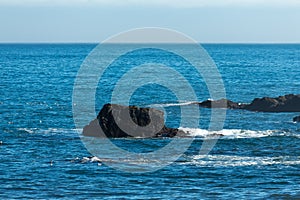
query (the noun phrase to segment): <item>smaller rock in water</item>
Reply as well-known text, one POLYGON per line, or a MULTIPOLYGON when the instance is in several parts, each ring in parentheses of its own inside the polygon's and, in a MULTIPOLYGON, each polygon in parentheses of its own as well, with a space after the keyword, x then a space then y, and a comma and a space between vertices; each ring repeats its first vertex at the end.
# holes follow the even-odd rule
POLYGON ((200 103, 199 102, 199 106, 206 108, 220 108, 235 109, 239 109, 243 108, 243 105, 241 105, 235 102, 231 101, 227 99, 221 99, 219 100, 207 100, 200 103))
POLYGON ((297 116, 293 118, 293 121, 296 122, 300 122, 300 116, 297 116))

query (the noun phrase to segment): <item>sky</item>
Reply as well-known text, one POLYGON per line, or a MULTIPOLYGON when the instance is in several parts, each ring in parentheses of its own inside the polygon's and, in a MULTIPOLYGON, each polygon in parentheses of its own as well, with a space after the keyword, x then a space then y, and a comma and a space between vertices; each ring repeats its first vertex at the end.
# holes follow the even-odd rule
POLYGON ((180 0, 0 0, 0 42, 26 43, 53 42, 100 42, 111 36, 130 29, 146 27, 159 27, 173 29, 183 33, 202 43, 300 43, 300 0, 180 0))

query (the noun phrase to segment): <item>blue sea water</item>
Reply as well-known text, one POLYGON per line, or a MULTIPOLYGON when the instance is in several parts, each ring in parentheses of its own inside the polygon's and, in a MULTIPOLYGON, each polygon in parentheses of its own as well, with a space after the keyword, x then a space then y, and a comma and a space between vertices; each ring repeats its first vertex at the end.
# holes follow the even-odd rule
MULTIPOLYGON (((238 110, 228 110, 221 137, 208 156, 199 156, 199 150, 204 140, 211 134, 207 129, 210 118, 210 109, 201 109, 201 121, 199 127, 182 127, 182 129, 197 137, 186 152, 175 162, 157 171, 146 173, 130 173, 116 170, 108 166, 89 159, 91 155, 82 142, 82 137, 74 125, 72 109, 72 93, 77 73, 85 58, 96 45, 92 44, 0 44, 0 117, 0 199, 28 198, 33 199, 58 198, 137 199, 178 199, 182 198, 193 199, 229 199, 233 198, 250 199, 300 199, 300 124, 292 123, 292 118, 300 113, 261 113, 238 110)), ((273 97, 291 93, 300 94, 300 44, 205 44, 204 47, 216 63, 224 82, 227 98, 237 102, 248 103, 256 97, 269 96, 273 97)), ((167 115, 166 122, 168 126, 179 127, 180 105, 187 103, 190 99, 179 99, 167 89, 154 84, 141 87, 135 92, 130 100, 133 105, 163 107, 167 115)), ((142 63, 156 53, 150 49, 129 60, 118 62, 107 71, 99 82, 96 94, 96 104, 98 112, 102 105, 109 102, 114 82, 123 74, 131 62, 142 63)), ((140 139, 113 139, 113 143, 126 150, 136 152, 149 152, 163 147, 173 139, 140 139)), ((194 88, 200 102, 210 97, 205 84, 196 74, 190 72, 183 62, 166 54, 161 54, 158 61, 171 65, 175 63, 180 72, 188 74, 190 83, 194 88)), ((188 52, 188 46, 179 44, 176 48, 188 52)), ((173 82, 177 85, 177 77, 173 77, 173 82)), ((115 44, 114 48, 123 48, 115 44)))

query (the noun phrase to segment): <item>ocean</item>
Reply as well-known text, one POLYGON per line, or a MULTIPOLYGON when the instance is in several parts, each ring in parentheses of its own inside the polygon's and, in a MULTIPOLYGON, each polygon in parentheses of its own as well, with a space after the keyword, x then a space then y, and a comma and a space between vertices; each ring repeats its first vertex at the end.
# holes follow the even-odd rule
MULTIPOLYGON (((116 169, 95 159, 82 142, 85 137, 81 135, 81 130, 75 126, 72 101, 74 85, 80 68, 85 59, 97 44, 0 44, 0 117, 0 199, 50 199, 54 198, 71 199, 195 199, 300 199, 300 123, 294 123, 292 119, 300 113, 274 113, 252 112, 244 110, 227 110, 223 129, 217 132, 222 135, 207 156, 198 154, 203 142, 209 140, 209 135, 216 133, 208 130, 212 110, 205 108, 200 109, 201 118, 198 126, 180 126, 180 106, 189 106, 193 109, 199 109, 190 103, 190 98, 178 99, 174 93, 166 88, 156 84, 142 85, 132 95, 128 103, 133 105, 154 107, 165 111, 166 123, 169 127, 180 128, 195 137, 188 149, 175 161, 155 171, 144 173, 133 173, 116 169)), ((215 63, 223 80, 227 98, 236 102, 249 103, 256 97, 274 97, 287 94, 300 94, 300 44, 202 44, 215 63)), ((99 81, 95 93, 96 115, 104 104, 110 102, 114 86, 133 62, 137 65, 155 59, 153 48, 134 55, 134 60, 121 60, 105 72, 99 81)), ((157 61, 176 68, 180 73, 186 75, 195 92, 198 102, 211 98, 205 82, 181 61, 168 54, 161 54, 157 61)), ((184 140, 184 138, 165 138, 159 139, 137 138, 111 139, 112 143, 124 150, 137 153, 151 152, 162 148, 174 140, 184 140)), ((180 51, 189 52, 188 44, 174 44, 180 51)), ((167 80, 179 86, 178 77, 174 76, 167 80)), ((123 160, 118 164, 123 165, 132 162, 147 162, 134 160, 123 160)), ((123 48, 121 44, 114 44, 112 48, 123 48)), ((146 163, 149 167, 160 163, 146 163)), ((188 116, 191 121, 196 116, 188 116)), ((163 158, 156 162, 164 162, 163 158)))

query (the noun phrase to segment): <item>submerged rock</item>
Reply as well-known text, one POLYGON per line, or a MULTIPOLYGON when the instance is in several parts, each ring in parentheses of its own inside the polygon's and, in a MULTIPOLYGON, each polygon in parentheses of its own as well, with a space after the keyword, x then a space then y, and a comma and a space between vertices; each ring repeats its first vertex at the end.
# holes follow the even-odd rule
POLYGON ((293 118, 293 121, 296 122, 300 122, 300 116, 297 116, 293 118))
POLYGON ((179 129, 166 127, 164 124, 164 113, 159 110, 151 108, 142 108, 135 106, 125 106, 114 104, 105 104, 99 113, 96 119, 90 122, 90 124, 84 127, 83 131, 83 135, 87 136, 102 137, 116 138, 131 137, 173 137, 181 131, 177 130, 179 129))

